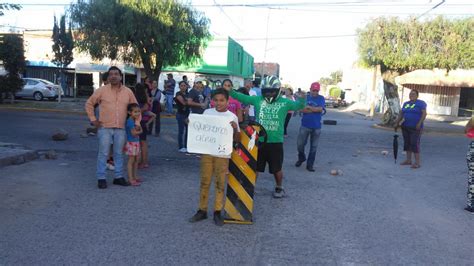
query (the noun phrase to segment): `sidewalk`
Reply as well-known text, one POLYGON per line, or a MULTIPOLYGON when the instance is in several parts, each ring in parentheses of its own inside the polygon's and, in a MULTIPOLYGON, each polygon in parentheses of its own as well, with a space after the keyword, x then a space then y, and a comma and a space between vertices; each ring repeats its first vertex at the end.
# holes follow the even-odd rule
MULTIPOLYGON (((468 122, 461 119, 453 119, 454 121, 443 121, 436 117, 428 117, 424 123, 424 127, 423 131, 426 133, 440 133, 447 134, 464 135, 464 125, 468 122)), ((393 130, 393 128, 381 126, 380 123, 382 115, 377 113, 374 118, 375 125, 374 123, 373 127, 375 128, 387 130, 393 130)), ((356 109, 349 112, 365 117, 369 117, 369 112, 365 110, 356 109)))
MULTIPOLYGON (((17 100, 13 105, 8 102, 4 102, 3 104, 0 104, 0 110, 16 110, 20 111, 43 112, 48 112, 65 113, 74 114, 87 115, 85 111, 85 102, 88 100, 84 98, 79 98, 75 99, 71 98, 64 98, 60 104, 56 101, 44 101, 22 100, 17 100)), ((174 118, 174 115, 169 115, 161 113, 160 118, 174 118)))
POLYGON ((17 100, 13 105, 6 101, 4 104, 0 104, 0 109, 9 110, 35 111, 48 112, 74 113, 77 114, 86 114, 84 108, 86 100, 81 98, 76 99, 68 98, 64 98, 60 104, 56 101, 43 101, 21 100, 17 100))
POLYGON ((23 164, 23 163, 37 159, 39 157, 37 152, 21 145, 12 143, 4 143, 0 142, 0 168, 11 165, 23 164))

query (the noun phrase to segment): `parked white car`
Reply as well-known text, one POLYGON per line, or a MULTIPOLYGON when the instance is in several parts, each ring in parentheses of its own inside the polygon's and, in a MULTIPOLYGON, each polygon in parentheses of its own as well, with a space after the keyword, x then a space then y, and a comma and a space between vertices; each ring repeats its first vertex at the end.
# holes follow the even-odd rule
POLYGON ((47 80, 34 78, 23 78, 24 84, 23 88, 15 94, 16 97, 23 98, 32 98, 38 101, 40 101, 47 97, 50 100, 55 100, 58 96, 58 91, 61 91, 61 96, 65 95, 64 94, 59 85, 57 85, 47 80))

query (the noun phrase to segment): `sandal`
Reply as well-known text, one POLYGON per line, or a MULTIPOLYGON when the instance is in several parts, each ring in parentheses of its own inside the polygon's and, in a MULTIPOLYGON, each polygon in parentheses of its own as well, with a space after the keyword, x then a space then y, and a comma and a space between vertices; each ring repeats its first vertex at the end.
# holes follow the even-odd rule
POLYGON ((134 180, 132 180, 131 182, 130 180, 130 185, 133 186, 140 186, 140 183, 134 180))
POLYGON ((147 164, 139 164, 138 166, 138 170, 139 169, 149 168, 149 165, 147 164))
POLYGON ((412 169, 416 169, 422 167, 418 164, 412 164, 411 167, 412 169))
POLYGON ((137 178, 136 176, 135 181, 141 183, 143 181, 142 178, 138 177, 137 178))

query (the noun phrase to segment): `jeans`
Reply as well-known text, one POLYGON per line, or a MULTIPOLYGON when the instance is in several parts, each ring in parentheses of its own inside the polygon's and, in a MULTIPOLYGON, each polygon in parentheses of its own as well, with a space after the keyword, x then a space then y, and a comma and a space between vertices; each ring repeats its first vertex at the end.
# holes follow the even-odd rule
POLYGON ((184 114, 181 114, 177 113, 176 115, 176 119, 178 123, 178 141, 179 149, 188 147, 187 146, 187 126, 185 123, 185 121, 188 116, 184 114))
POLYGON ((97 168, 96 175, 99 180, 106 180, 106 162, 108 158, 109 154, 110 146, 113 141, 113 153, 115 168, 115 178, 123 178, 123 164, 124 160, 123 155, 123 149, 125 142, 126 138, 126 134, 124 129, 111 128, 99 128, 98 132, 99 148, 97 162, 97 168))
POLYGON ((174 96, 172 95, 167 95, 169 94, 165 95, 166 99, 166 111, 168 114, 172 114, 173 112, 173 100, 174 96))
MULTIPOLYGON (((161 130, 161 126, 160 115, 161 109, 160 102, 158 101, 153 101, 152 108, 152 112, 156 114, 156 119, 154 123, 155 131, 155 135, 159 135, 161 130)), ((152 129, 150 129, 150 133, 151 133, 152 129)))
POLYGON ((284 135, 287 135, 287 128, 290 120, 292 116, 292 114, 291 113, 287 113, 285 120, 284 127, 284 135))
POLYGON ((307 167, 312 168, 314 164, 319 138, 321 133, 321 129, 314 129, 308 128, 301 126, 299 132, 298 138, 297 139, 298 161, 303 162, 306 160, 305 150, 305 146, 309 136, 310 138, 310 149, 309 154, 307 160, 307 167))
POLYGON ((208 207, 208 203, 210 186, 213 175, 215 178, 215 194, 214 211, 220 211, 223 209, 225 198, 225 188, 227 173, 228 171, 229 159, 225 158, 220 158, 208 155, 202 155, 201 160, 201 173, 200 194, 199 209, 203 211, 207 211, 208 207))

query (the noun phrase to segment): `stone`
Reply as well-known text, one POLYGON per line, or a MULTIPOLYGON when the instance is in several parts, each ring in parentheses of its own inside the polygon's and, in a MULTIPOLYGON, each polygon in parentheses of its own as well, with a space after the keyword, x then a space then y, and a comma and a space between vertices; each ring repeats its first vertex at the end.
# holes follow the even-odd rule
POLYGON ((330 171, 330 174, 334 176, 338 175, 338 170, 334 169, 330 171))
POLYGON ((388 155, 389 152, 387 151, 382 151, 381 154, 385 156, 388 155))
POLYGON ((61 130, 57 130, 52 136, 52 139, 55 141, 64 141, 68 139, 68 132, 62 129, 59 129, 61 130))
POLYGON ((44 153, 45 159, 53 160, 57 159, 58 156, 56 152, 54 151, 56 150, 51 150, 47 151, 45 154, 44 153))

